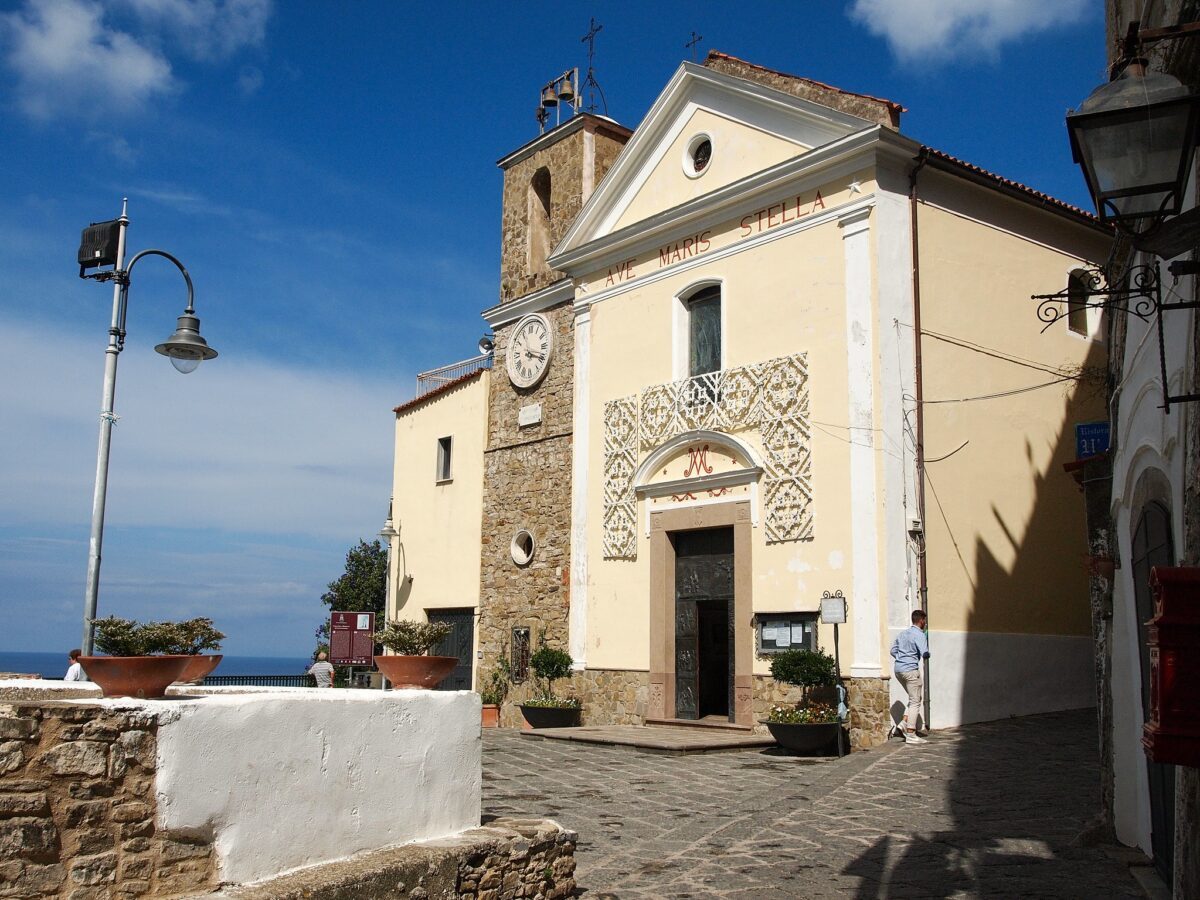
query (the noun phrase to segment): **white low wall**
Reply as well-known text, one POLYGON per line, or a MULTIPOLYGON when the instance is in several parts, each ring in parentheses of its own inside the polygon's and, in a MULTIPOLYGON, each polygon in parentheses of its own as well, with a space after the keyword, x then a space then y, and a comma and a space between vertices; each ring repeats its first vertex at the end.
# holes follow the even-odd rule
POLYGON ((157 775, 159 825, 164 828, 213 834, 221 880, 236 882, 259 880, 288 870, 385 846, 447 836, 481 824, 481 739, 479 695, 471 692, 327 690, 303 689, 284 692, 241 694, 153 704, 160 712, 157 775))
MULTIPOLYGON (((1096 702, 1092 642, 1090 637, 972 632, 931 631, 928 689, 932 728, 947 728, 969 723, 1064 710, 1094 707, 1096 702)), ((907 703, 907 694, 894 678, 891 683, 892 710, 907 703)), ((889 644, 900 630, 890 629, 889 644)))

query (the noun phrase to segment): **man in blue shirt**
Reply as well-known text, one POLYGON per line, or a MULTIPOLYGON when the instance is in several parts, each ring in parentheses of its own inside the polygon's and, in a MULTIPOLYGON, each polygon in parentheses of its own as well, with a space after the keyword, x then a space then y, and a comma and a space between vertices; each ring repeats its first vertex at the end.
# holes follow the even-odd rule
POLYGON ((917 717, 922 713, 924 689, 922 669, 922 661, 929 658, 929 653, 926 632, 927 616, 923 610, 917 609, 911 613, 912 626, 900 634, 893 643, 890 651, 895 663, 894 669, 897 680, 907 690, 909 701, 906 712, 899 727, 902 736, 906 742, 916 744, 925 743, 924 739, 916 734, 917 717))

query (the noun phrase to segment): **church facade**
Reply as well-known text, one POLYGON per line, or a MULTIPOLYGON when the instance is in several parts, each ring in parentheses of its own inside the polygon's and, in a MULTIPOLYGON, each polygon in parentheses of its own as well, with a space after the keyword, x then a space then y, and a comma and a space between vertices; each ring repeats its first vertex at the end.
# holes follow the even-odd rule
MULTIPOLYGON (((1028 296, 1106 253, 1106 236, 1087 214, 932 149, 899 133, 901 107, 711 53, 704 66, 683 63, 635 131, 583 113, 499 161, 504 174, 501 301, 483 313, 495 336, 494 361, 398 408, 390 612, 419 620, 453 611, 472 624, 462 638, 475 684, 504 659, 518 701, 533 690, 523 667, 541 641, 570 650, 577 671, 567 689, 582 700, 585 724, 689 720, 750 728, 790 692, 769 678, 770 654, 794 646, 835 653, 849 689, 852 739, 858 747, 884 741, 899 694, 887 649, 917 607, 929 609, 930 642, 928 722, 934 727, 1094 704, 1082 515, 1069 483, 1053 474, 1074 455, 1073 424, 1103 418, 1104 346, 1087 310, 1066 329, 1040 335, 1028 296), (821 618, 822 600, 845 600, 844 624, 821 618)), ((504 723, 520 721, 511 703, 504 723)))

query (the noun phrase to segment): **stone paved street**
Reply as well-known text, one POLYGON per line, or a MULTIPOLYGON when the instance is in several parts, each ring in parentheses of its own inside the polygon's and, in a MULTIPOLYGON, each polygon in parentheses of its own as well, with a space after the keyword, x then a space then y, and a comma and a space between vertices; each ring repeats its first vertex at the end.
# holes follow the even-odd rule
POLYGON ((1129 871, 1098 848, 1078 845, 1076 838, 1096 809, 1095 726, 1090 712, 1045 715, 935 733, 925 746, 892 745, 837 761, 801 759, 760 750, 684 756, 643 753, 638 750, 524 738, 514 730, 484 730, 484 817, 506 815, 548 816, 580 833, 577 881, 589 898, 778 897, 1143 897, 1129 871))

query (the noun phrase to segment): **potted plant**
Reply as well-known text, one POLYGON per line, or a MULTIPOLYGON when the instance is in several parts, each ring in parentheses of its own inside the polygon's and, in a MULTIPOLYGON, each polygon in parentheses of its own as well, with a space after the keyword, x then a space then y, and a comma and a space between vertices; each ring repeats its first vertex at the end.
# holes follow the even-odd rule
POLYGON ((94 621, 96 649, 107 655, 80 657, 80 662, 89 678, 100 687, 105 697, 162 698, 167 686, 180 678, 195 653, 180 652, 194 647, 196 653, 225 637, 213 629, 210 620, 191 620, 186 623, 162 622, 139 623, 133 620, 112 616, 94 621))
POLYGON ((482 703, 482 727, 499 727, 499 713, 508 692, 510 683, 508 660, 502 656, 498 658, 496 666, 486 676, 482 676, 480 681, 481 687, 479 691, 482 703))
POLYGON ((448 636, 453 628, 447 623, 436 623, 396 620, 389 622, 375 634, 375 642, 392 651, 394 655, 377 655, 373 657, 377 668, 396 688, 433 689, 460 663, 458 657, 427 655, 429 650, 448 636))
POLYGON ((775 705, 763 722, 777 743, 789 750, 805 752, 823 749, 836 739, 840 741, 841 719, 839 711, 838 680, 835 660, 827 654, 815 650, 791 649, 776 653, 771 659, 771 675, 776 681, 801 687, 803 691, 802 698, 796 705, 775 705))
POLYGON ((191 658, 177 682, 193 684, 199 683, 219 665, 223 658, 223 654, 203 654, 207 650, 220 650, 224 634, 216 630, 211 619, 204 617, 198 617, 175 624, 172 633, 168 634, 164 653, 187 655, 191 658))
POLYGON ((571 656, 566 652, 543 644, 530 658, 529 667, 542 682, 541 695, 520 705, 523 716, 531 728, 571 727, 580 725, 581 703, 577 698, 556 698, 553 692, 553 682, 570 675, 573 663, 571 656))
POLYGON ((774 705, 764 722, 775 741, 786 749, 799 752, 810 752, 825 749, 836 740, 840 740, 841 719, 836 706, 813 701, 805 705, 774 705))

